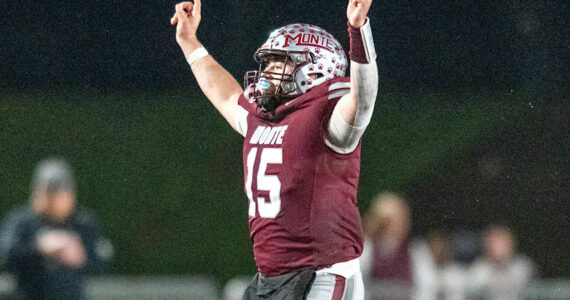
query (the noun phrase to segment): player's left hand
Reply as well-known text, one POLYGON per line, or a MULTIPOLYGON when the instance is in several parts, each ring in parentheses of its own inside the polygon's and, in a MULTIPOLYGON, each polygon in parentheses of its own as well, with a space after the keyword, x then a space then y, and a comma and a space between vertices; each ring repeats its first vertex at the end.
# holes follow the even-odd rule
POLYGON ((350 25, 354 27, 359 28, 365 24, 367 15, 371 5, 372 0, 349 0, 347 8, 347 17, 350 25))

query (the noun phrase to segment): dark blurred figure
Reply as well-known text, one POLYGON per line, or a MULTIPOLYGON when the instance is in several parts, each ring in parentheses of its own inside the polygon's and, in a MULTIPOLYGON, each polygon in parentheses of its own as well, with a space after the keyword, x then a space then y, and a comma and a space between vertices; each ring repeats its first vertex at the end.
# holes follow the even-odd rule
POLYGON ((517 253, 515 237, 509 227, 498 225, 492 225, 487 228, 483 235, 484 247, 484 255, 475 262, 473 266, 472 273, 473 291, 480 296, 480 299, 507 300, 523 298, 521 293, 524 287, 533 280, 536 274, 535 264, 527 257, 521 254, 517 253))
POLYGON ((77 207, 74 180, 69 166, 62 160, 47 160, 40 163, 35 172, 31 192, 31 202, 11 211, 5 219, 0 236, 0 247, 3 265, 15 276, 16 284, 14 299, 85 299, 83 282, 86 275, 99 274, 103 272, 106 264, 112 253, 112 247, 109 241, 101 236, 95 215, 86 209, 77 207))
POLYGON ((472 268, 474 262, 481 252, 481 243, 479 233, 469 230, 460 229, 452 233, 449 240, 452 257, 452 261, 446 266, 445 270, 441 275, 441 282, 442 290, 441 299, 453 300, 478 299, 478 296, 473 293, 472 284, 472 268))
POLYGON ((411 299, 413 294, 414 276, 412 250, 409 240, 409 233, 411 225, 409 208, 403 197, 392 193, 382 193, 374 199, 364 220, 364 228, 365 238, 364 249, 361 259, 361 266, 367 290, 367 299, 411 299))

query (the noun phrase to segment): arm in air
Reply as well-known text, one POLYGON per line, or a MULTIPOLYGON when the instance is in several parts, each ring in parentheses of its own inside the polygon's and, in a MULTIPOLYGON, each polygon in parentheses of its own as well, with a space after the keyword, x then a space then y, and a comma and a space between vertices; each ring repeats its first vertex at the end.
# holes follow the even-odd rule
POLYGON ((214 106, 232 127, 237 131, 236 116, 239 107, 238 100, 243 91, 241 87, 238 83, 203 47, 197 38, 196 34, 201 18, 201 0, 195 0, 194 3, 190 2, 182 2, 176 5, 174 15, 171 19, 171 24, 176 26, 176 40, 183 52, 202 91, 214 106))
POLYGON ((378 88, 378 72, 376 62, 376 54, 373 43, 369 20, 367 16, 372 0, 349 0, 347 8, 348 28, 350 39, 350 92, 342 97, 335 107, 328 126, 327 139, 331 147, 336 151, 342 153, 350 153, 356 148, 372 116, 378 88))

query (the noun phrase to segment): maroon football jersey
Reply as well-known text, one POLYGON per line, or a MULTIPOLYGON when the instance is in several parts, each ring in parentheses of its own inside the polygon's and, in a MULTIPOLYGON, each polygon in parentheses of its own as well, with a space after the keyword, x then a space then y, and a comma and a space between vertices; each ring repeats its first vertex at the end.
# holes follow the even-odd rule
POLYGON ((357 204, 357 189, 360 166, 360 145, 350 154, 339 154, 325 144, 325 132, 334 107, 342 95, 349 91, 349 78, 335 78, 315 87, 306 93, 278 107, 274 114, 263 113, 253 104, 248 102, 242 94, 238 103, 248 111, 247 128, 243 149, 245 190, 249 200, 249 225, 255 259, 259 272, 266 276, 273 276, 304 269, 317 269, 360 257, 363 248, 361 222, 357 204))

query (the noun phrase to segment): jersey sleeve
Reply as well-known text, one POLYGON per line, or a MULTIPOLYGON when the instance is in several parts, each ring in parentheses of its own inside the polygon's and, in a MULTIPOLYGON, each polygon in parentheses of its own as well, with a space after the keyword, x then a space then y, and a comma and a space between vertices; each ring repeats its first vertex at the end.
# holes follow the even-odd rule
POLYGON ((238 108, 236 112, 235 121, 236 131, 244 137, 247 135, 248 125, 247 119, 250 112, 253 108, 252 104, 246 99, 243 93, 238 99, 238 108))
POLYGON ((357 147, 364 132, 367 127, 366 125, 359 127, 348 124, 341 115, 339 109, 335 108, 330 119, 327 130, 327 135, 325 139, 327 146, 336 152, 342 154, 347 154, 353 152, 357 147))
POLYGON ((236 116, 235 123, 237 132, 241 134, 244 138, 246 136, 247 132, 248 125, 247 124, 247 117, 249 113, 249 112, 244 109, 243 107, 239 106, 236 112, 236 116))
POLYGON ((331 84, 328 89, 328 101, 332 107, 329 110, 328 123, 327 121, 325 140, 326 145, 334 151, 341 154, 348 154, 355 150, 366 127, 366 126, 359 127, 351 125, 344 121, 337 106, 339 100, 350 92, 350 78, 342 78, 341 80, 331 84))

